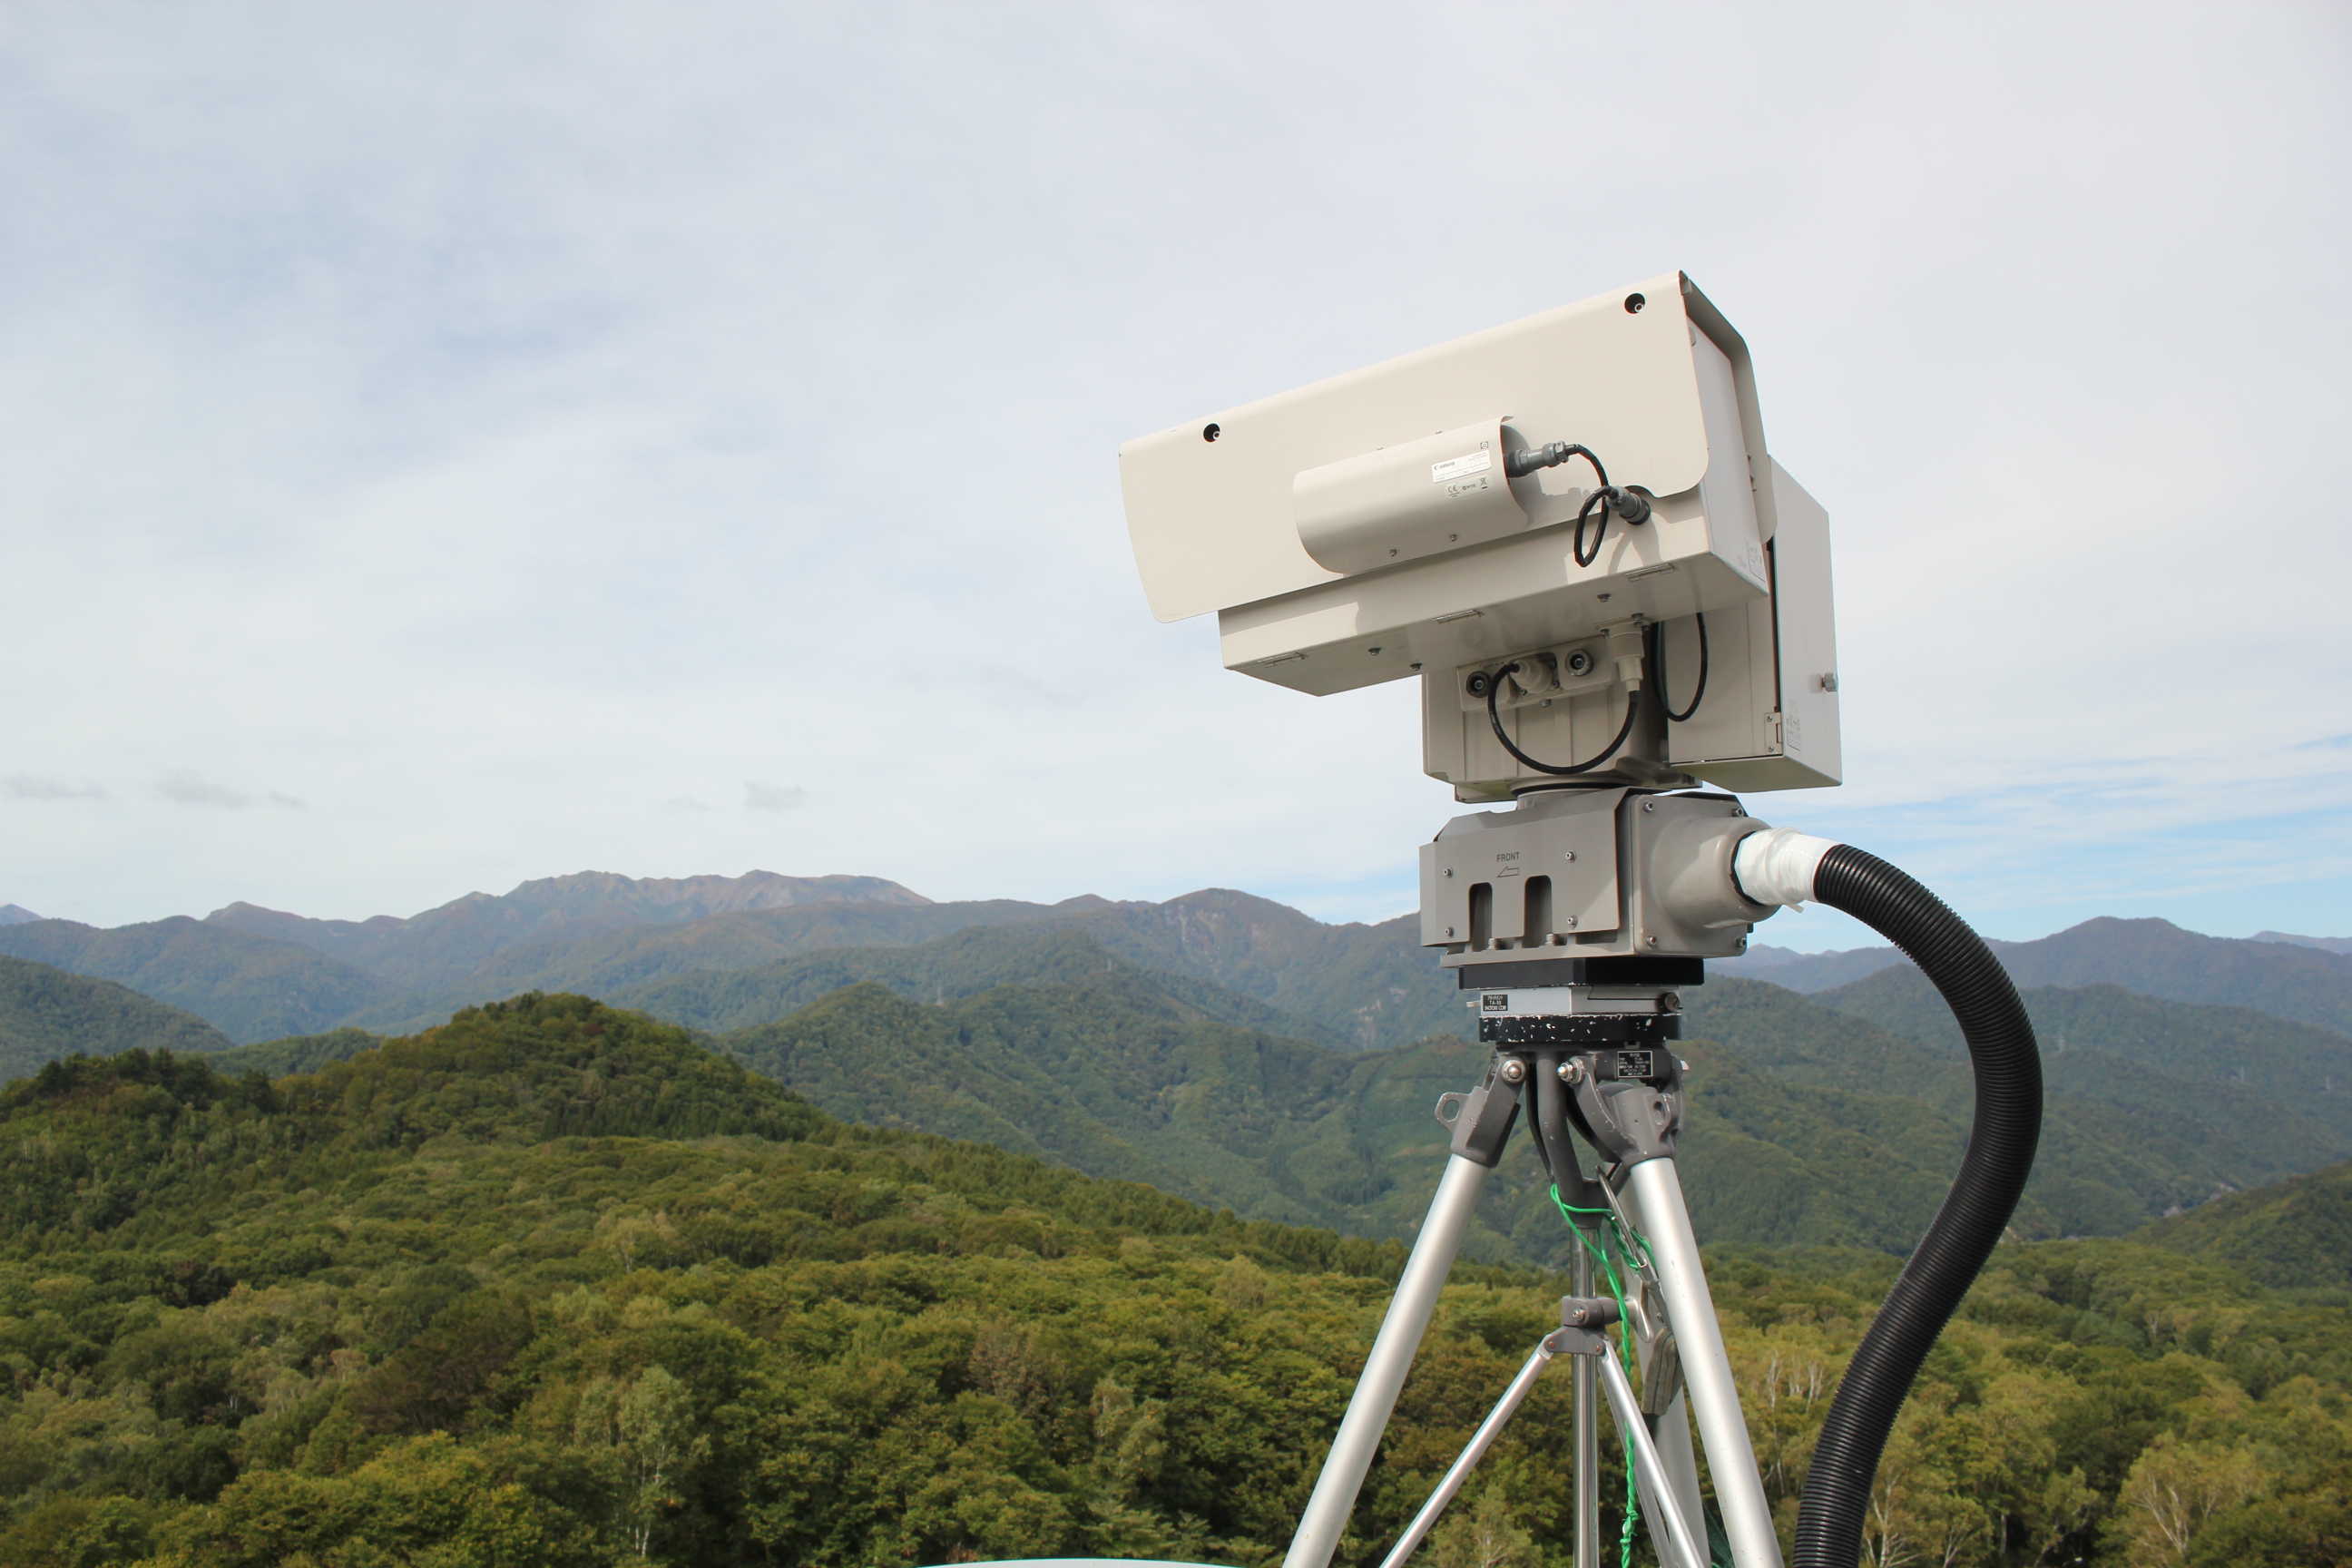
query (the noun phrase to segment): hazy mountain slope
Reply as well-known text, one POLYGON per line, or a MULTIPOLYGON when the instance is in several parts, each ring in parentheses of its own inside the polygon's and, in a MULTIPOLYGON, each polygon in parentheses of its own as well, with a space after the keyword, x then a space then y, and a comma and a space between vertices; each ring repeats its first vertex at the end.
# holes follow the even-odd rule
POLYGON ((885 879, 848 876, 798 878, 757 870, 738 878, 635 879, 597 871, 526 881, 504 895, 473 893, 410 918, 378 916, 364 921, 319 921, 237 902, 211 914, 205 923, 304 945, 375 973, 405 990, 430 993, 459 985, 486 960, 520 943, 584 938, 629 926, 682 924, 720 914, 845 900, 919 906, 929 900, 885 879))
MULTIPOLYGON (((802 955, 743 972, 696 971, 610 994, 611 1001, 690 1027, 715 1032, 774 1022, 845 986, 870 980, 915 1001, 939 1002, 961 998, 1006 984, 1118 984, 1148 973, 1104 946, 1094 925, 1024 925, 972 928, 911 947, 838 948, 802 955)), ((1151 970, 1144 984, 1212 1019, 1338 1044, 1337 1033, 1193 976, 1151 970)))
MULTIPOLYGON (((526 884, 501 899, 478 894, 405 921, 383 916, 365 922, 318 921, 239 904, 214 913, 206 923, 310 945, 395 983, 393 988, 336 1021, 380 1031, 427 1026, 461 1006, 537 989, 615 996, 687 973, 748 971, 823 949, 910 946, 970 928, 1050 922, 1085 927, 1108 952, 1144 967, 1191 975, 1304 1018, 1360 1047, 1392 1045, 1463 1027, 1457 994, 1419 945, 1413 916, 1380 923, 1328 925, 1275 902, 1231 890, 1207 889, 1159 904, 1114 902, 1088 895, 1049 905, 995 900, 936 905, 879 879, 701 878, 660 884, 588 873, 526 884)), ((734 1022, 766 1021, 814 998, 797 992, 791 1005, 734 1022)))
POLYGON ((2158 920, 2123 920, 2099 918, 2033 942, 2003 945, 2001 958, 2021 987, 2116 984, 2148 996, 2207 1005, 2243 1006, 2352 1036, 2352 959, 2294 945, 2203 936, 2158 920))
POLYGON ((1251 1216, 1297 1223, 1329 1223, 1339 1211, 1283 1162, 1284 1134, 1296 1121, 1318 1115, 1347 1083, 1349 1060, 1333 1050, 1192 1016, 1144 987, 1004 986, 950 1007, 920 1006, 868 982, 835 994, 787 1021, 721 1037, 729 1053, 845 1120, 971 1137, 1022 1152, 1046 1155, 1089 1173, 1140 1181, 1251 1216))
POLYGON ((1106 900, 1086 896, 1052 906, 1000 900, 942 904, 903 904, 843 901, 721 914, 678 925, 636 925, 586 936, 558 936, 517 945, 485 959, 463 982, 432 996, 404 996, 352 1021, 362 1026, 395 1030, 436 1022, 459 1006, 540 989, 608 996, 683 973, 747 971, 802 953, 831 948, 904 947, 979 925, 1024 924, 1070 917, 1105 906, 1106 900))
POLYGON ((38 921, 45 918, 15 903, 0 904, 0 926, 26 923, 38 921))
MULTIPOLYGON (((2191 1206, 2219 1194, 2305 1172, 2352 1152, 2352 1137, 2294 1100, 2251 1086, 2197 1080, 2103 1052, 2050 1056, 2045 1043, 2045 1131, 2030 1191, 2061 1234, 2116 1234, 2169 1208, 2191 1206)), ((1867 1092, 1917 1100, 1959 1136, 1972 1113, 1974 1089, 1956 1031, 1948 1041, 1923 1042, 1767 984, 1727 981, 1685 994, 1687 1030, 1727 1045, 1754 1068, 1792 1087, 1867 1092)), ((1859 984, 1877 987, 1899 977, 1891 973, 1859 984)))
POLYGON ((2158 1221, 2139 1232, 2135 1238, 2163 1248, 2231 1266, 2260 1281, 2281 1289, 2352 1287, 2352 1163, 2346 1163, 2256 1190, 2228 1196, 2185 1214, 2158 1221))
POLYGON ((106 930, 54 919, 0 928, 0 954, 29 959, 71 972, 110 980, 198 1016, 236 1042, 249 1042, 319 1031, 393 994, 394 987, 365 970, 334 960, 304 946, 177 917, 106 930))
MULTIPOLYGON (((1433 1115, 1438 1095, 1475 1084, 1485 1066, 1486 1049, 1449 1039, 1379 1053, 1346 1053, 1199 1019, 1138 983, 1115 994, 1103 988, 1005 986, 940 1007, 910 1003, 870 984, 840 992, 785 1021, 719 1037, 720 1047, 845 1119, 982 1139, 1095 1173, 1134 1178, 1245 1215, 1408 1239, 1425 1211, 1445 1157, 1446 1135, 1433 1115)), ((1702 1237, 1906 1248, 1924 1228, 1958 1157, 1959 1131, 1928 1107, 1893 1096, 1792 1089, 1704 1043, 1689 1046, 1699 1077, 1684 1168, 1702 1237)), ((1488 1189, 1466 1255, 1565 1264, 1570 1245, 1523 1132, 1488 1189)), ((2058 1228, 2035 1209, 2023 1221, 2032 1232, 2058 1228)))
POLYGON ((1888 966, 1907 962, 1891 946, 1815 952, 1807 952, 1752 942, 1748 951, 1737 959, 1709 961, 1706 967, 1710 978, 1719 977, 1765 981, 1801 993, 1811 993, 1858 980, 1888 966))
MULTIPOLYGON (((2250 1008, 2189 1004, 2135 994, 2115 984, 2081 987, 2035 986, 2021 991, 2054 1085, 2116 1070, 2118 1062, 2159 1072, 2179 1086, 2182 1105, 2251 1092, 2287 1113, 2327 1126, 2352 1149, 2352 1037, 2305 1024, 2292 1023, 2250 1008)), ((1948 1009, 1922 973, 1907 965, 1813 996, 1812 1001, 1958 1053, 1962 1038, 1948 1009)))
POLYGON ((966 994, 1003 981, 1039 977, 1013 955, 1045 936, 1034 931, 982 938, 973 928, 1050 925, 1082 932, 1103 951, 1139 967, 1191 977, 1268 1005, 1268 1025, 1360 1046, 1392 1045, 1465 1028, 1459 994, 1418 944, 1412 917, 1376 925, 1326 925, 1295 910, 1245 894, 1211 889, 1158 904, 1114 904, 1097 899, 1071 900, 1061 905, 946 904, 900 911, 846 905, 701 922, 669 933, 617 933, 592 948, 573 949, 525 975, 517 969, 507 983, 572 985, 699 1027, 722 1028, 773 1020, 838 985, 873 977, 908 995, 966 994), (781 959, 728 979, 729 956, 751 956, 770 942, 795 944, 794 951, 922 943, 946 958, 852 959, 833 952, 814 964, 781 959), (942 946, 934 932, 964 927, 963 946, 942 946), (629 983, 642 970, 667 971, 669 980, 629 983), (982 953, 994 967, 972 967, 982 953))
POLYGON ((44 1062, 75 1055, 109 1056, 133 1049, 204 1053, 227 1049, 233 1042, 198 1016, 154 1000, 125 986, 29 960, 0 957, 0 1079, 15 1079, 37 1070, 44 1062))
POLYGON ((1114 904, 1087 917, 1087 924, 1108 949, 1148 967, 1191 974, 1335 1028, 1348 1042, 1365 1047, 1402 1044, 1436 1033, 1462 1033, 1465 1024, 1459 994, 1437 966, 1435 954, 1419 946, 1418 916, 1409 915, 1376 924, 1326 924, 1286 906, 1231 889, 1204 889, 1155 905, 1114 904))
MULTIPOLYGON (((2216 938, 2183 930, 2165 921, 2100 918, 2032 942, 1990 942, 2020 987, 2116 985, 2144 995, 2193 1004, 2241 1006, 2352 1036, 2352 957, 2286 941, 2216 938)), ((1908 964, 1893 948, 1870 948, 1803 955, 1759 946, 1740 961, 1709 963, 1710 973, 1762 980, 1810 994, 1849 984, 1885 968, 1908 964)))
MULTIPOLYGON (((1017 934, 1066 961, 1067 980, 992 985, 934 1004, 865 980, 780 1021, 720 1035, 721 1046, 841 1117, 986 1140, 1100 1173, 1126 1175, 1249 1215, 1405 1237, 1424 1211, 1444 1156, 1445 1136, 1431 1115, 1438 1093, 1470 1087, 1484 1069, 1486 1048, 1446 1038, 1369 1054, 1331 1050, 1248 1026, 1228 994, 1222 1020, 1193 1005, 1213 989, 1108 959, 1086 932, 973 931, 937 945, 979 951, 1017 934)), ((1958 1164, 1973 1104, 1967 1069, 1958 1056, 1766 984, 1731 982, 1691 1013, 1692 1118, 1683 1162, 1696 1222, 1706 1238, 1907 1248, 1925 1227, 1958 1164)), ((2060 1084, 2049 1099, 2049 1136, 2017 1224, 2025 1235, 2122 1234, 2167 1211, 2342 1157, 2345 1140, 2249 1089, 2197 1098, 2154 1070, 2121 1063, 2083 1094, 2060 1084)), ((1471 1256, 1564 1262, 1561 1237, 1523 1137, 1484 1205, 1471 1256)), ((812 989, 889 955, 852 951, 793 961, 812 989)))
POLYGON ((2283 943, 2311 948, 2340 955, 2352 955, 2352 938, 2307 936, 2272 931, 2255 932, 2252 941, 2283 943))

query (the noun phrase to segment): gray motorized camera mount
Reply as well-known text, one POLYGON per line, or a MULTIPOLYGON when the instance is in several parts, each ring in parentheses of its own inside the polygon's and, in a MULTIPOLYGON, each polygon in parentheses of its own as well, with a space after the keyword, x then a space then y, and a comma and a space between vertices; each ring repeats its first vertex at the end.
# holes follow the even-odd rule
POLYGON ((1519 1122, 1577 1226, 1635 1238, 1624 1304, 1592 1295, 1591 1247, 1578 1246, 1560 1329, 1544 1338, 1386 1561, 1401 1568, 1552 1358, 1575 1364, 1575 1556, 1580 1568, 1599 1563, 1598 1404, 1606 1394, 1660 1560, 1675 1568, 1780 1568, 1781 1553, 1676 1170, 1687 1092, 1676 1044, 1684 994, 1779 909, 1818 900, 1863 919, 1917 963, 1958 1015, 1978 1081, 1976 1122, 1954 1187, 1854 1354, 1818 1437, 1795 1531, 1802 1568, 1853 1568, 1877 1458, 1919 1363, 2006 1225, 2031 1166, 2041 1119, 2038 1050, 2013 987, 1982 942, 1923 887, 1867 853, 1751 818, 1732 791, 1832 786, 1842 773, 1827 515, 1768 453, 1747 345, 1687 278, 1674 274, 1141 437, 1120 449, 1129 533, 1152 608, 1164 620, 1215 610, 1227 668, 1315 696, 1408 678, 1421 685, 1424 771, 1465 803, 1503 806, 1455 817, 1420 852, 1421 942, 1452 974, 1492 1055, 1479 1083, 1439 1101, 1450 1151, 1428 1212, 1296 1531, 1285 1568, 1328 1568, 1486 1180, 1519 1122), (1606 1347, 1612 1324, 1643 1373, 1638 1392, 1606 1347), (1696 1455, 1703 1448, 1722 1532, 1714 1545, 1696 1455))

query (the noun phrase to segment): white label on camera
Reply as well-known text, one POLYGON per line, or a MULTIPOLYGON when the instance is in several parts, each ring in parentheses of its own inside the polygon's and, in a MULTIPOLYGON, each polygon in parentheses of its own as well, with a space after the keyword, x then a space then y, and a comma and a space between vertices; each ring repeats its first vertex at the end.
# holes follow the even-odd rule
POLYGON ((1481 449, 1461 457, 1434 463, 1431 466, 1432 482, 1441 484, 1470 475, 1487 471, 1492 466, 1490 450, 1481 449))

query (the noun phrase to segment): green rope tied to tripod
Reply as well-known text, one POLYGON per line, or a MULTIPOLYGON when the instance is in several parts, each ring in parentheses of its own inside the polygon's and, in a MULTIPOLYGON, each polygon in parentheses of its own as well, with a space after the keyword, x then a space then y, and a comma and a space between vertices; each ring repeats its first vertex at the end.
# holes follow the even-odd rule
MULTIPOLYGON (((1637 1236, 1629 1237, 1613 1210, 1583 1209, 1566 1205, 1556 1183, 1549 1187, 1550 1196, 1580 1244, 1598 1265, 1619 1310, 1621 1331, 1616 1351, 1630 1378, 1636 1371, 1623 1279, 1609 1254, 1612 1246, 1624 1260, 1628 1273, 1635 1267, 1633 1247, 1639 1246, 1643 1261, 1650 1260, 1646 1242, 1637 1236), (1589 1227, 1578 1220, 1580 1214, 1598 1216, 1606 1225, 1589 1227), (1596 1241, 1591 1232, 1598 1231, 1601 1240, 1596 1241)), ((1631 1568, 1634 1532, 1639 1515, 1635 1462, 1630 1435, 1621 1432, 1626 1485, 1620 1547, 1620 1568, 1631 1568)))

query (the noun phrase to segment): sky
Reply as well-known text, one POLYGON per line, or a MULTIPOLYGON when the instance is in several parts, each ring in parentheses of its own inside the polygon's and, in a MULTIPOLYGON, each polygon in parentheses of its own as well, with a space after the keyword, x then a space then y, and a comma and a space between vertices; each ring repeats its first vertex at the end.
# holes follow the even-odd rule
MULTIPOLYGON (((563 872, 877 874, 938 899, 1167 898, 1209 885, 1250 889, 1328 920, 1383 919, 1413 907, 1415 847, 1463 807, 1421 773, 1416 698, 1405 683, 1314 700, 1222 670, 1212 618, 1160 626, 1147 610, 1126 541, 1115 451, 1129 437, 1680 268, 1737 323, 1753 353, 1769 447, 1832 518, 1846 784, 1748 797, 1754 815, 1863 846, 1913 871, 1990 936, 2026 940, 2097 915, 2157 916, 2213 933, 2352 934, 2352 642, 2345 255, 2352 217, 2352 8, 2340 5, 1722 5, 300 4, 8 2, 0 40, 0 901, 105 926, 250 902, 325 918, 402 914, 563 872)), ((1761 926, 1757 941, 1813 950, 1872 940, 1819 909, 1761 926)))

